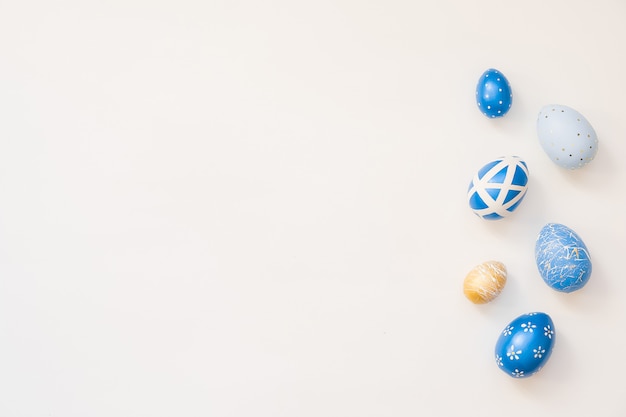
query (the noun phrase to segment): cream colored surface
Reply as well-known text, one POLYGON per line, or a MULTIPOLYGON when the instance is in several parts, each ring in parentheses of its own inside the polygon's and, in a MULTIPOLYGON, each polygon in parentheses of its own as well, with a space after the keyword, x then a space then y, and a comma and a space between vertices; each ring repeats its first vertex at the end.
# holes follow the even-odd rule
POLYGON ((350 0, 284 1, 0 0, 0 415, 33 417, 188 416, 235 417, 584 416, 623 417, 626 413, 622 375, 626 374, 624 247, 626 166, 625 79, 626 2, 620 1, 360 1, 350 0), (493 348, 502 328, 519 314, 543 310, 555 320, 556 346, 542 373, 524 381, 509 378, 496 368, 493 348), (594 271, 585 289, 571 294, 556 293, 542 282, 534 262, 534 239, 546 222, 560 222, 577 231, 590 249, 594 271), (520 155, 529 164, 529 193, 513 215, 499 222, 483 222, 468 209, 466 193, 471 176, 486 162, 502 155, 520 155), (552 103, 568 105, 583 113, 599 135, 599 151, 594 161, 580 171, 564 171, 549 160, 538 142, 534 125, 541 106, 552 103), (490 66, 502 71, 513 85, 512 110, 501 120, 488 120, 476 109, 474 89, 480 74, 490 66), (462 295, 463 276, 485 258, 503 261, 508 271, 506 290, 489 304, 473 305, 462 295))

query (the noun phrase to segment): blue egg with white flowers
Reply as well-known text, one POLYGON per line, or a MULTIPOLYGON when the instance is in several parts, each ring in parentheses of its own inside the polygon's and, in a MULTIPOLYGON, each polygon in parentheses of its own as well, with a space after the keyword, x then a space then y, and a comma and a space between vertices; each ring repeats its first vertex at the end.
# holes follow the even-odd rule
POLYGON ((479 109, 487 118, 495 118, 504 116, 510 110, 512 103, 512 91, 508 80, 501 72, 492 68, 485 71, 479 79, 476 89, 476 101, 479 109))
POLYGON ((547 285, 558 291, 568 293, 581 289, 587 284, 592 272, 592 265, 589 252, 584 242, 576 232, 567 226, 556 223, 548 223, 540 231, 535 244, 535 258, 537 267, 542 278, 547 285))
POLYGON ((514 378, 525 378, 533 375, 541 370, 551 355, 555 341, 555 331, 554 324, 550 316, 542 312, 534 312, 521 315, 509 323, 501 332, 497 340, 495 348, 495 359, 498 367, 505 373, 514 378))

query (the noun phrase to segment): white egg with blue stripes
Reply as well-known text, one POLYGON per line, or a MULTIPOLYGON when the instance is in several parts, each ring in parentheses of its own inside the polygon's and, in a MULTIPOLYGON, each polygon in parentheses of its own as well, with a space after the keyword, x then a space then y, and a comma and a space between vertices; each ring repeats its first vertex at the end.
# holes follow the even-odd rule
POLYGON ((504 156, 491 161, 478 170, 469 185, 467 195, 469 206, 478 217, 487 220, 497 220, 505 218, 516 210, 526 195, 528 184, 529 172, 526 162, 517 156, 504 156))

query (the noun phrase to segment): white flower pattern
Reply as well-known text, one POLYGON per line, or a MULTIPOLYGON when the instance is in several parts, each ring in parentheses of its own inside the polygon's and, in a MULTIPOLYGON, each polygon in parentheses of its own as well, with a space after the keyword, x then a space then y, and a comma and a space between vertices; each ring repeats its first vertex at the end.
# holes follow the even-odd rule
POLYGON ((522 354, 522 350, 521 349, 515 350, 515 346, 513 345, 511 345, 509 350, 506 353, 506 354, 510 361, 511 360, 516 359, 514 360, 519 360, 519 355, 522 354))
POLYGON ((524 330, 522 331, 533 333, 533 332, 536 327, 536 325, 531 323, 530 321, 527 323, 526 323, 521 324, 521 326, 524 330))
POLYGON ((542 348, 542 346, 539 346, 535 349, 533 349, 534 354, 534 358, 536 358, 541 359, 545 353, 545 348, 542 348))
POLYGON ((508 336, 512 334, 512 329, 513 331, 514 327, 509 325, 503 330, 503 334, 504 336, 508 336))
POLYGON ((549 324, 545 326, 544 327, 544 336, 546 336, 550 339, 552 339, 553 334, 554 336, 554 331, 552 330, 550 325, 549 324))
POLYGON ((520 372, 520 370, 516 368, 513 372, 511 372, 512 375, 517 378, 520 378, 524 376, 524 372, 522 369, 520 372))
POLYGON ((502 357, 496 354, 496 362, 500 367, 503 366, 502 357))

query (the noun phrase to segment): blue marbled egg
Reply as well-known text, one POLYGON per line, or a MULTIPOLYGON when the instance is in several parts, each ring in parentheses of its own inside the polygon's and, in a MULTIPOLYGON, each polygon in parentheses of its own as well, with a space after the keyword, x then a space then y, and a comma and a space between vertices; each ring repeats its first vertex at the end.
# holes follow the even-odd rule
POLYGON ((495 69, 488 69, 482 75, 477 83, 476 92, 476 99, 478 108, 486 117, 493 118, 504 116, 509 110, 512 104, 512 91, 508 80, 501 72, 495 69))
POLYGON ((548 223, 541 230, 535 244, 535 257, 537 266, 543 280, 552 288, 558 291, 569 293, 581 289, 589 280, 592 270, 592 265, 589 253, 586 246, 580 237, 571 229, 561 224, 555 223, 548 223))
POLYGON ((536 126, 539 141, 544 151, 555 164, 568 169, 577 169, 583 167, 594 159, 598 150, 598 137, 593 127, 583 115, 574 109, 561 105, 552 104, 542 107, 538 115, 536 126))
POLYGON ((467 195, 469 205, 476 215, 487 220, 494 220, 501 219, 511 214, 519 205, 526 194, 529 173, 526 163, 518 156, 507 156, 498 158, 485 164, 474 176, 469 185, 467 195))
POLYGON ((498 367, 504 372, 512 377, 523 378, 531 376, 539 371, 544 365, 551 355, 555 341, 555 331, 553 322, 549 315, 541 312, 534 312, 519 316, 507 325, 500 334, 497 340, 495 348, 495 357, 498 367))

